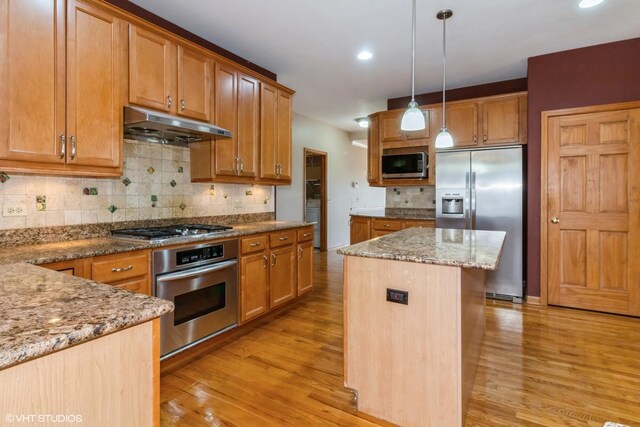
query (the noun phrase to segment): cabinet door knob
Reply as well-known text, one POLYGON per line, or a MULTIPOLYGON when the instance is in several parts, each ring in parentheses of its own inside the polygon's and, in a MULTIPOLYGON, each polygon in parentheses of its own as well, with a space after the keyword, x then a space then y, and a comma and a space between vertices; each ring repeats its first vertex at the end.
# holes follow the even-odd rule
POLYGON ((486 134, 484 134, 483 137, 483 141, 486 142, 487 142, 488 139, 486 134))
POLYGON ((66 136, 63 134, 60 135, 61 148, 59 158, 62 159, 66 156, 66 136))
POLYGON ((181 111, 184 111, 186 107, 186 103, 184 99, 181 99, 180 102, 181 111))
POLYGON ((77 153, 76 146, 76 141, 75 136, 72 135, 70 138, 71 146, 71 157, 70 155, 71 160, 75 159, 77 153))
POLYGON ((275 267, 276 263, 276 256, 275 254, 271 254, 272 262, 272 267, 275 267))
POLYGON ((298 247, 299 257, 300 260, 303 256, 303 251, 302 247, 298 247))
POLYGON ((167 96, 167 108, 171 108, 172 104, 172 98, 169 94, 169 96, 167 96))
POLYGON ((560 221, 560 219, 556 217, 552 217, 551 220, 552 223, 554 224, 558 224, 560 221))
POLYGON ((474 135, 473 140, 474 143, 477 143, 477 135, 474 135))
POLYGON ((263 255, 263 268, 267 268, 267 265, 268 259, 266 255, 263 255))

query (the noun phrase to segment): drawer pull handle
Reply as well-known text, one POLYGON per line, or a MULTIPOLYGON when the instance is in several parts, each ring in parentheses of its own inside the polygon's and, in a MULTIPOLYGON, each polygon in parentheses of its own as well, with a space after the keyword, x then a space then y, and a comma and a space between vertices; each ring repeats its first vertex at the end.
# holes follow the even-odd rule
POLYGON ((303 237, 308 237, 312 235, 309 233, 305 233, 304 232, 303 237))
POLYGON ((266 255, 263 255, 263 268, 267 268, 267 265, 268 259, 266 255))
POLYGON ((282 236, 284 237, 280 237, 279 240, 282 241, 288 240, 288 236, 282 236))
POLYGON ((385 224, 384 226, 387 228, 391 227, 390 226, 390 224, 385 224))
POLYGON ((127 267, 117 268, 112 268, 111 271, 115 273, 120 272, 128 271, 133 269, 133 265, 128 265, 127 267))
POLYGON ((257 247, 261 245, 261 242, 257 241, 259 242, 250 243, 250 247, 257 247))
POLYGON ((299 254, 299 259, 302 259, 303 255, 303 251, 302 247, 300 247, 298 248, 299 254))

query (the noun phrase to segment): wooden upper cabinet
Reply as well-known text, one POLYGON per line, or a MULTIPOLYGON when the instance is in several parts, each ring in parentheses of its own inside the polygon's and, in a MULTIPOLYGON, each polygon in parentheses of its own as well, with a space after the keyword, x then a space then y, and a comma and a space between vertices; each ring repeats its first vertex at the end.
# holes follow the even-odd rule
POLYGON ((0 166, 5 170, 17 171, 105 176, 118 176, 121 170, 123 65, 125 28, 123 22, 110 15, 105 9, 78 0, 42 2, 33 0, 17 1, 2 0, 0 4, 0 94, 5 101, 0 108, 0 166))
POLYGON ((269 85, 261 84, 260 109, 260 137, 261 141, 260 148, 260 177, 264 179, 277 179, 278 175, 277 158, 277 111, 278 93, 277 89, 269 85))
POLYGON ((367 134, 367 143, 368 147, 367 156, 367 168, 368 172, 367 177, 369 184, 373 186, 381 184, 381 159, 380 136, 380 116, 377 114, 369 116, 369 126, 367 134))
POLYGON ((122 54, 124 47, 125 27, 123 22, 104 11, 79 1, 69 1, 67 20, 67 125, 68 145, 67 162, 74 165, 116 167, 121 164, 123 117, 122 108, 123 104, 122 89, 124 83, 122 54))
POLYGON ((472 103, 463 103, 447 105, 446 125, 449 132, 452 136, 454 143, 454 147, 472 147, 478 145, 478 104, 474 102, 472 103))
POLYGON ((217 139, 213 144, 215 148, 215 175, 236 176, 237 156, 236 151, 238 132, 238 72, 233 68, 224 64, 215 63, 215 120, 217 125, 232 132, 232 138, 217 139))
POLYGON ((170 112, 175 111, 176 74, 175 59, 176 46, 168 40, 157 34, 143 29, 134 25, 129 25, 129 102, 161 111, 170 112))
POLYGON ((213 62, 211 58, 199 53, 178 45, 177 53, 178 67, 178 78, 177 91, 178 89, 177 110, 178 114, 207 122, 211 121, 211 78, 213 62))
POLYGON ((525 93, 514 96, 498 97, 491 99, 487 99, 481 103, 482 109, 482 120, 483 130, 482 141, 483 145, 509 144, 526 143, 527 139, 527 102, 525 93))
MULTIPOLYGON (((425 123, 426 125, 424 129, 415 131, 401 131, 401 125, 402 117, 405 111, 406 110, 395 110, 381 113, 380 120, 380 139, 382 143, 416 140, 424 140, 424 144, 429 143, 425 141, 429 138, 429 110, 424 110, 423 112, 425 116, 425 123)), ((419 143, 418 145, 424 145, 419 143)))
POLYGON ((211 121, 211 77, 213 62, 211 58, 196 51, 174 43, 161 35, 130 24, 129 33, 129 102, 138 105, 207 122, 211 121))
POLYGON ((291 181, 291 167, 292 145, 292 98, 291 94, 278 90, 277 105, 277 158, 279 166, 279 170, 278 179, 291 181))
POLYGON ((237 175, 245 177, 256 177, 258 172, 259 140, 260 116, 260 91, 259 82, 252 77, 240 74, 238 80, 238 119, 236 156, 238 160, 237 175))

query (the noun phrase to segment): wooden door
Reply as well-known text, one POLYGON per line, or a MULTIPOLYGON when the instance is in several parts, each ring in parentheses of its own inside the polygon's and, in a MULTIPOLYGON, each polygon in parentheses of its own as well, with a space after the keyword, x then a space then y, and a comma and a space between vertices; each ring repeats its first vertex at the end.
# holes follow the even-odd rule
POLYGON ((268 287, 269 279, 269 275, 267 251, 260 251, 260 252, 242 256, 239 263, 240 273, 240 322, 243 323, 268 311, 269 309, 269 291, 268 287))
POLYGON ((546 169, 546 210, 543 214, 543 234, 546 228, 547 252, 543 256, 543 269, 546 261, 548 298, 550 304, 624 314, 640 315, 640 174, 637 166, 640 162, 640 109, 613 111, 599 111, 594 107, 592 113, 564 115, 548 118, 547 141, 546 169))
POLYGON ((400 125, 401 121, 402 113, 396 111, 391 112, 385 112, 380 115, 380 138, 381 142, 385 142, 402 141, 403 137, 402 131, 400 129, 400 125))
POLYGON ((238 103, 237 93, 238 81, 238 72, 233 68, 224 64, 216 63, 215 70, 215 120, 217 125, 232 132, 232 138, 222 138, 218 139, 214 142, 215 150, 215 171, 216 175, 236 175, 237 165, 237 155, 238 103))
POLYGON ((292 245, 270 250, 270 272, 269 276, 270 290, 270 309, 278 306, 294 298, 296 290, 296 246, 292 245))
POLYGON ((313 240, 303 243, 299 243, 297 247, 298 254, 297 267, 297 296, 301 295, 310 291, 313 289, 313 254, 314 250, 313 245, 313 240))
MULTIPOLYGON (((481 102, 483 132, 482 135, 482 144, 487 145, 520 143, 522 133, 520 112, 521 108, 521 97, 517 95, 511 95, 513 96, 499 97, 481 102)), ((526 107, 523 113, 526 114, 526 107)))
POLYGON ((67 25, 67 163, 75 165, 120 168, 122 153, 123 99, 122 101, 125 46, 125 24, 111 14, 99 8, 80 1, 69 0, 68 4, 67 25))
POLYGON ((260 122, 260 177, 267 179, 276 179, 278 170, 276 166, 277 160, 277 137, 278 133, 277 128, 277 118, 278 92, 276 88, 263 83, 261 85, 260 108, 261 119, 260 122))
POLYGON ((407 141, 424 140, 428 139, 430 134, 429 123, 430 125, 430 119, 429 115, 430 115, 428 110, 422 112, 425 118, 425 128, 421 130, 404 132, 404 136, 407 141))
POLYGON ((45 2, 34 0, 22 0, 18 1, 0 0, 0 97, 2 101, 0 105, 0 158, 45 163, 64 163, 62 152, 62 143, 65 132, 65 1, 59 0, 45 2))
POLYGON ((362 242, 371 239, 371 223, 369 218, 362 217, 352 216, 350 220, 350 244, 354 244, 362 242))
POLYGON ((454 143, 454 147, 478 146, 478 104, 474 102, 470 103, 463 103, 447 105, 446 125, 450 134, 452 135, 454 143))
POLYGON ((178 45, 177 52, 177 90, 178 98, 177 113, 180 115, 207 122, 211 121, 211 86, 212 60, 204 55, 178 45))
POLYGON ((237 146, 237 156, 239 160, 239 175, 246 177, 256 177, 258 167, 260 116, 259 103, 260 97, 259 82, 255 79, 246 75, 240 74, 238 78, 238 123, 237 146))
POLYGON ((168 40, 159 35, 130 24, 129 29, 129 102, 135 104, 151 108, 156 110, 175 113, 177 109, 176 90, 176 71, 177 73, 175 46, 168 40))
POLYGON ((282 91, 278 91, 277 100, 277 161, 280 167, 278 179, 290 181, 291 177, 292 136, 292 95, 282 91))

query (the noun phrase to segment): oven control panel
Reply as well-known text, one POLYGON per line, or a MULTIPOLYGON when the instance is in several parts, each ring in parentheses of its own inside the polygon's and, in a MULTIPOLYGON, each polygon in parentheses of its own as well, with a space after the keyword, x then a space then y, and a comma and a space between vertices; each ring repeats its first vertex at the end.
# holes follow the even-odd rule
POLYGON ((219 244, 217 245, 212 245, 198 248, 179 251, 176 252, 176 265, 180 266, 203 261, 220 258, 224 257, 224 244, 219 244))

